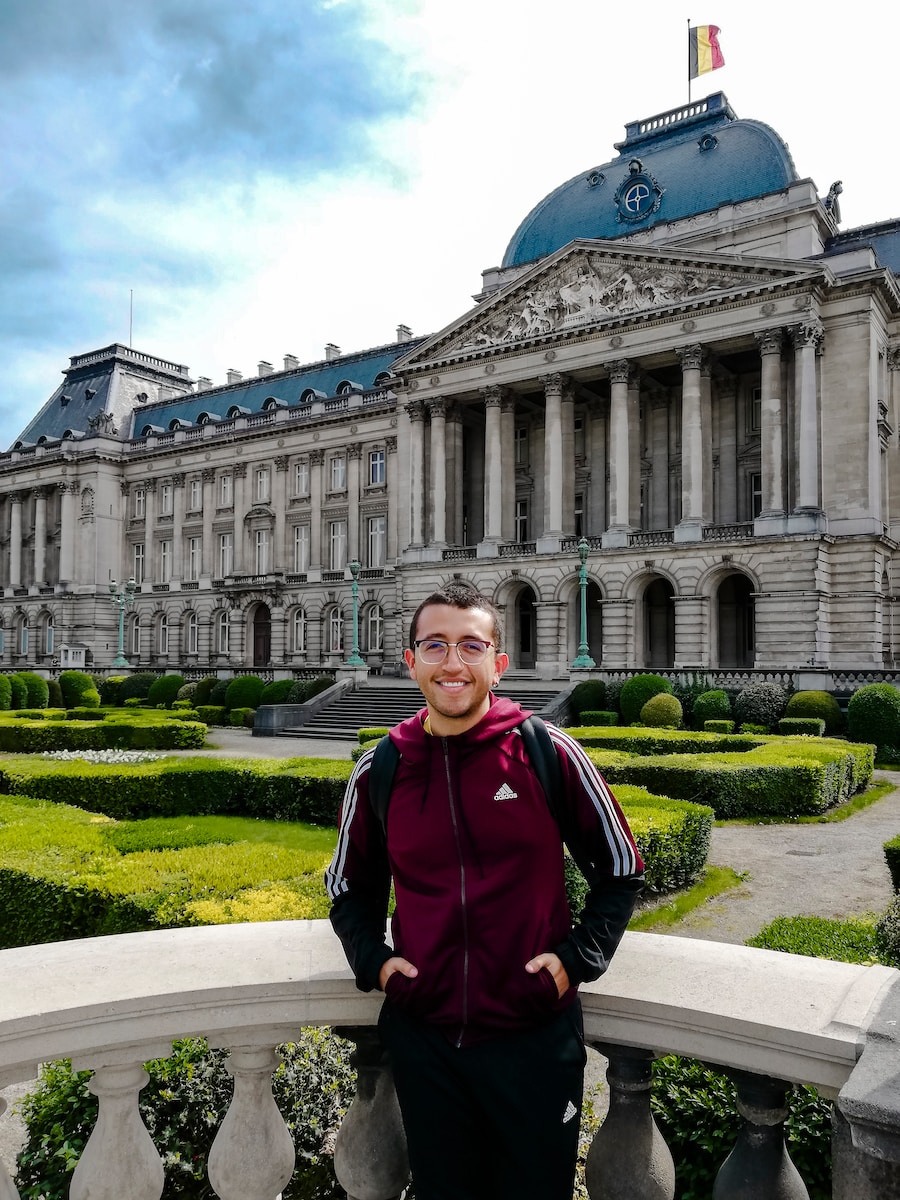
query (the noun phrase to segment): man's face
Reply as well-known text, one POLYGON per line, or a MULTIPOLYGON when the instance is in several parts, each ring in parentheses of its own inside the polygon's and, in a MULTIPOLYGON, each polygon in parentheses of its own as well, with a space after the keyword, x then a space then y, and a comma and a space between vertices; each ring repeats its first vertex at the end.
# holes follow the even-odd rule
MULTIPOLYGON (((404 652, 411 676, 422 690, 429 713, 432 732, 440 736, 458 734, 477 724, 490 706, 490 690, 508 666, 508 657, 491 646, 482 662, 476 665, 465 664, 460 660, 456 646, 451 646, 443 662, 436 664, 424 663, 412 648, 404 652)), ((438 639, 452 643, 473 639, 493 643, 493 622, 490 614, 480 609, 459 609, 449 605, 430 605, 420 612, 415 639, 438 639)))

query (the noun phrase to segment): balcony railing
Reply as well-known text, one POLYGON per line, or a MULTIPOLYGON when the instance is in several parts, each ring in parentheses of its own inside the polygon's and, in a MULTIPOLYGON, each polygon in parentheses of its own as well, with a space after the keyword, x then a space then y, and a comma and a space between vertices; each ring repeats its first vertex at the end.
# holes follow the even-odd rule
MULTIPOLYGON (((142 1063, 169 1054, 173 1039, 200 1035, 229 1050, 234 1089, 230 1109, 217 1133, 209 1159, 209 1182, 220 1200, 272 1200, 285 1186, 294 1168, 294 1146, 270 1093, 277 1045, 292 1040, 303 1025, 332 1025, 357 1043, 360 1086, 336 1141, 335 1170, 350 1199, 391 1200, 406 1183, 403 1141, 390 1075, 372 1031, 382 997, 356 990, 334 934, 324 920, 214 926, 97 938, 0 951, 0 1087, 32 1078, 40 1061, 72 1057, 74 1068, 92 1070, 91 1090, 99 1097, 99 1118, 71 1181, 70 1200, 159 1200, 164 1184, 164 1167, 139 1114, 138 1095, 147 1078, 142 1063)), ((652 1059, 672 1052, 720 1065, 735 1077, 743 1126, 714 1194, 753 1200, 802 1200, 807 1192, 789 1165, 783 1143, 786 1093, 794 1082, 810 1084, 836 1099, 835 1200, 878 1200, 897 1195, 900 1178, 900 973, 885 967, 844 964, 712 942, 645 934, 628 934, 607 977, 582 989, 586 1039, 609 1058, 610 1110, 590 1149, 585 1176, 591 1200, 616 1200, 624 1177, 635 1200, 671 1200, 675 1189, 671 1157, 651 1118, 649 1098, 652 1059)), ((15 1200, 18 1194, 0 1165, 0 1195, 15 1200)))

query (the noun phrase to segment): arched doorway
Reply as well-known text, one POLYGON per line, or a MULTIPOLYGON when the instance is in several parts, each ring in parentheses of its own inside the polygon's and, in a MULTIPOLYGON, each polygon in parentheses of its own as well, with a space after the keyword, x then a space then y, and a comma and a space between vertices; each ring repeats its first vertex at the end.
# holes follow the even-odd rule
POLYGON ((530 588, 524 586, 516 596, 514 612, 514 628, 510 631, 509 650, 513 666, 518 669, 533 670, 536 662, 536 618, 534 594, 530 588))
POLYGON ((752 582, 745 576, 735 572, 724 579, 717 590, 719 666, 733 668, 752 668, 755 663, 755 608, 752 582))
POLYGON ((259 603, 254 612, 252 622, 252 636, 253 658, 252 665, 256 667, 263 667, 269 664, 271 657, 271 614, 267 605, 259 603))
POLYGON ((673 600, 674 589, 666 579, 656 578, 648 585, 644 594, 644 602, 645 666, 653 668, 670 668, 674 666, 675 656, 675 612, 673 600))

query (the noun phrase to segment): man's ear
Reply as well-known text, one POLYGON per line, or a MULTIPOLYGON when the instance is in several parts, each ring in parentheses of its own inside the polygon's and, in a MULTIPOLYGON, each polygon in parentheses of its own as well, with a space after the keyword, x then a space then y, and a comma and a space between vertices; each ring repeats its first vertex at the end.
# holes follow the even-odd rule
POLYGON ((495 672, 494 687, 498 684, 500 678, 509 666, 509 659, 507 654, 500 653, 495 656, 495 672))
POLYGON ((404 659, 410 671, 411 678, 415 679, 415 653, 410 649, 406 649, 404 652, 404 659))

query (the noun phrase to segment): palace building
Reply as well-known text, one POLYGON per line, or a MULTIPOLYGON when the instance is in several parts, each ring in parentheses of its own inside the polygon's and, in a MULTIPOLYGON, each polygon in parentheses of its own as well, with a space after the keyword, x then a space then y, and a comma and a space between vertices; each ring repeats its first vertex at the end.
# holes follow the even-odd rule
POLYGON ((722 93, 627 126, 614 157, 564 183, 534 206, 513 235, 500 266, 485 271, 475 305, 434 336, 415 338, 401 325, 395 342, 349 355, 330 345, 322 362, 303 365, 292 357, 216 387, 179 365, 118 345, 73 357, 61 385, 0 460, 0 668, 58 666, 61 648, 82 647, 93 670, 108 669, 117 652, 119 612, 110 599, 110 581, 136 580, 134 607, 125 614, 124 652, 132 668, 289 672, 341 664, 353 646, 354 590, 361 655, 375 670, 398 671, 410 616, 425 594, 456 577, 492 595, 507 617, 507 647, 514 672, 559 679, 579 653, 584 593, 588 655, 602 671, 650 668, 865 671, 892 668, 900 655, 900 449, 897 436, 900 395, 900 220, 842 231, 838 182, 824 193, 798 173, 783 138, 761 122, 738 118, 722 93))

